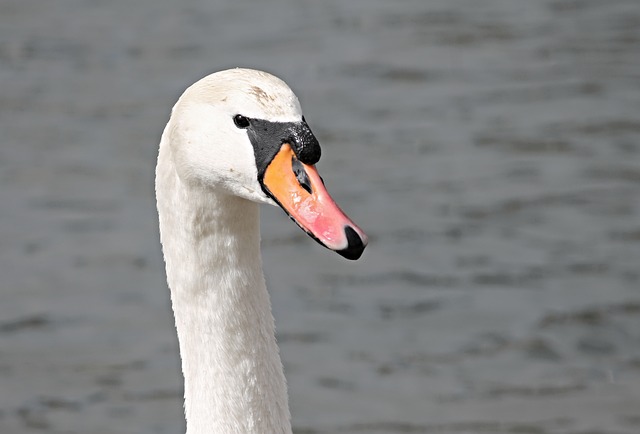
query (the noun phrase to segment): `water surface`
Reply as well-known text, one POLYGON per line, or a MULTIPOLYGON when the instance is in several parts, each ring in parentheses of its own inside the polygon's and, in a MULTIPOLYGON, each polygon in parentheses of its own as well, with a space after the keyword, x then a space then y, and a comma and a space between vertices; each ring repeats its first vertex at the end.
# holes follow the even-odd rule
POLYGON ((159 245, 153 191, 153 173, 159 137, 174 102, 186 86, 210 72, 238 65, 268 70, 284 78, 300 96, 306 118, 323 145, 323 158, 318 167, 337 201, 369 234, 372 243, 359 263, 348 262, 313 243, 276 208, 263 211, 264 260, 290 392, 295 433, 438 433, 633 434, 640 431, 640 10, 637 1, 546 0, 360 1, 156 1, 4 0, 0 6, 0 275, 0 433, 178 433, 183 431, 179 359, 159 245))

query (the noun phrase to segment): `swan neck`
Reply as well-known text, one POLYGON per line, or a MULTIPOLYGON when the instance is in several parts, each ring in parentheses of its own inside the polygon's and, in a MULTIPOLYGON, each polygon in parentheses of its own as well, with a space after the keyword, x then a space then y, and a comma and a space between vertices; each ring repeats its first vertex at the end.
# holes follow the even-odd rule
POLYGON ((209 188, 184 185, 163 155, 162 146, 157 170, 156 187, 161 237, 180 348, 185 385, 185 410, 187 422, 187 434, 238 434, 291 433, 291 429, 285 378, 275 339, 274 322, 262 271, 259 243, 259 208, 256 204, 237 197, 216 193, 209 188))

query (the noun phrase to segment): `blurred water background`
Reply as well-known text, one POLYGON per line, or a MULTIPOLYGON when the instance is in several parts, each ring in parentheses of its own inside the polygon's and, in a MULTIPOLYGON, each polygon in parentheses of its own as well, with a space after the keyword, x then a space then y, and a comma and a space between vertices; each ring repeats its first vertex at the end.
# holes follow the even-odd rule
POLYGON ((372 237, 362 261, 351 263, 315 245, 276 208, 263 210, 263 250, 297 434, 350 433, 439 433, 638 434, 640 425, 640 3, 636 0, 405 0, 401 1, 219 0, 1 0, 0 19, 0 433, 74 434, 179 433, 184 431, 178 351, 157 232, 153 179, 158 140, 173 103, 188 85, 210 72, 235 66, 261 68, 282 77, 298 93, 307 119, 324 147, 319 168, 336 200, 372 237))

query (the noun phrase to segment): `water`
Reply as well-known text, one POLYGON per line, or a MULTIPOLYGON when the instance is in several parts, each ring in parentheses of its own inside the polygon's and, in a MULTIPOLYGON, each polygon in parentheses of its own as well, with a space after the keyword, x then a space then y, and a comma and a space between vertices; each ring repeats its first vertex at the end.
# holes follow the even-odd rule
POLYGON ((263 211, 264 260, 290 392, 293 422, 297 434, 344 433, 637 433, 640 429, 640 158, 640 5, 635 1, 549 0, 312 2, 287 0, 258 2, 154 1, 5 0, 0 6, 0 248, 0 433, 175 433, 183 431, 179 359, 160 253, 152 186, 157 144, 171 107, 184 88, 209 72, 233 66, 251 66, 276 73, 290 84, 300 97, 306 118, 323 145, 323 158, 318 167, 337 201, 369 234, 372 243, 359 263, 348 262, 314 244, 276 208, 263 211))

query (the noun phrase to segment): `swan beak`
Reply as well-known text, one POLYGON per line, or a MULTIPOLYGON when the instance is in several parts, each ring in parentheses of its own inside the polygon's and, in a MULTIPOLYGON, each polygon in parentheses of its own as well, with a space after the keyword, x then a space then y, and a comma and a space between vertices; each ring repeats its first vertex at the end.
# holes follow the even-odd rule
POLYGON ((304 231, 321 244, 348 259, 355 260, 361 256, 368 242, 368 238, 361 229, 352 222, 342 211, 328 193, 321 178, 314 165, 307 165, 298 160, 289 143, 284 143, 278 152, 266 168, 262 181, 264 189, 304 231))

